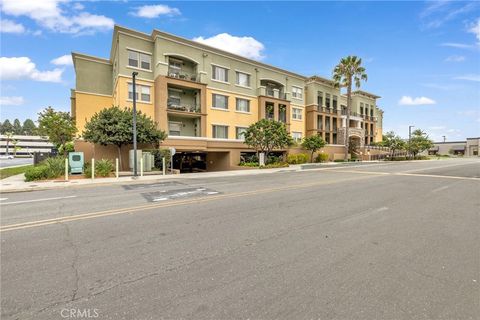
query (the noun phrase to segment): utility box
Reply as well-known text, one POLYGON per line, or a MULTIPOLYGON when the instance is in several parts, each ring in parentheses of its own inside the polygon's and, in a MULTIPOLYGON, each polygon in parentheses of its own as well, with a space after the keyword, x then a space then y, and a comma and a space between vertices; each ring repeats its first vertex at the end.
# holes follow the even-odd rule
POLYGON ((151 152, 143 152, 142 157, 143 155, 143 166, 144 166, 143 170, 146 172, 150 172, 152 169, 153 165, 152 156, 153 156, 151 152))
POLYGON ((73 174, 81 174, 83 173, 84 163, 84 153, 82 152, 70 152, 68 157, 69 159, 70 173, 73 174))
MULTIPOLYGON (((133 170, 134 164, 134 150, 132 149, 130 150, 129 151, 129 167, 132 171, 133 170)), ((142 150, 138 150, 137 148, 137 171, 140 172, 140 167, 142 155, 142 150)))

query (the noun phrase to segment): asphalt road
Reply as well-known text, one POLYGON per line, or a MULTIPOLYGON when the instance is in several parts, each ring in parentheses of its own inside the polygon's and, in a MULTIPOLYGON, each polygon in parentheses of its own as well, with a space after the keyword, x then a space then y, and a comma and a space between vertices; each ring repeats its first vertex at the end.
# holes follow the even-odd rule
POLYGON ((480 161, 469 159, 454 160, 384 163, 236 177, 185 179, 174 181, 88 187, 21 193, 5 193, 1 195, 1 319, 72 319, 84 318, 111 319, 478 319, 480 312, 480 161))
POLYGON ((28 165, 33 164, 33 158, 16 158, 12 159, 0 159, 0 168, 14 167, 17 166, 28 165))

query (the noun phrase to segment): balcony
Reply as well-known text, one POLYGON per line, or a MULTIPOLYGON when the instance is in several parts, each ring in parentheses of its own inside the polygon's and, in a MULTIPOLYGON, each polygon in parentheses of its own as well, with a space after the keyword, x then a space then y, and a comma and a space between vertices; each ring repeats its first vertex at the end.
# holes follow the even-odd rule
POLYGON ((167 101, 167 110, 184 112, 193 113, 200 113, 201 109, 199 105, 193 104, 184 103, 180 100, 174 99, 169 98, 167 101))
POLYGON ((172 111, 185 113, 196 114, 201 112, 200 99, 200 94, 199 90, 191 89, 184 87, 169 85, 168 87, 167 110, 172 111))
POLYGON ((178 79, 191 81, 196 82, 200 82, 200 79, 199 74, 182 70, 183 69, 171 68, 171 66, 168 70, 168 75, 169 77, 178 79))

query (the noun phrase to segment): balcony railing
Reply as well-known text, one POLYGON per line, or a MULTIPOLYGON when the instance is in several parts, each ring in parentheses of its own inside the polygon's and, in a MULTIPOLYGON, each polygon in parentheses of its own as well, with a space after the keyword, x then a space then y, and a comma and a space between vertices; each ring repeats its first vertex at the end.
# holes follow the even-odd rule
POLYGON ((174 78, 191 81, 198 82, 200 81, 200 78, 198 74, 194 73, 188 72, 181 70, 173 68, 169 68, 168 72, 168 76, 174 78))
POLYGON ((201 107, 195 104, 188 104, 181 102, 183 101, 178 102, 178 100, 174 100, 168 99, 167 104, 167 108, 168 110, 185 112, 196 113, 200 113, 201 111, 201 107))

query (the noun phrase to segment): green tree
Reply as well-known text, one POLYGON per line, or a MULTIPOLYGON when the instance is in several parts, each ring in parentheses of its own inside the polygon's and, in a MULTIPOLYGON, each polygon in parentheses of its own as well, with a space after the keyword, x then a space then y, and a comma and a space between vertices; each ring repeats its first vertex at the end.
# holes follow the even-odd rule
MULTIPOLYGON (((113 145, 117 146, 120 167, 122 167, 121 146, 133 143, 133 113, 131 109, 122 109, 116 106, 104 109, 97 113, 85 124, 85 128, 83 132, 83 138, 87 141, 105 146, 109 145, 113 145)), ((152 143, 157 149, 161 142, 168 136, 164 131, 157 129, 157 124, 149 117, 137 110, 137 143, 152 143)))
POLYGON ((23 134, 26 135, 35 135, 37 129, 35 123, 30 119, 26 119, 23 124, 23 134))
POLYGON ((429 139, 428 135, 423 131, 421 129, 417 129, 413 132, 412 132, 410 140, 407 146, 408 151, 415 157, 420 153, 424 151, 433 147, 433 141, 429 139))
MULTIPOLYGON (((38 131, 39 135, 49 138, 47 139, 54 144, 58 148, 73 140, 77 131, 74 121, 69 112, 55 111, 52 107, 48 107, 39 113, 38 124, 39 122, 38 131)), ((67 156, 66 152, 64 152, 64 156, 67 156)))
POLYGON ((19 119, 15 119, 13 123, 13 133, 16 135, 22 135, 23 131, 23 129, 19 119))
POLYGON ((406 148, 406 144, 404 140, 399 136, 394 133, 396 132, 390 131, 383 135, 382 140, 382 146, 389 148, 391 156, 393 157, 395 153, 395 151, 399 150, 403 150, 406 148))
POLYGON ((365 68, 361 66, 362 60, 356 56, 348 56, 341 59, 339 64, 334 68, 333 73, 333 79, 336 87, 347 87, 347 107, 345 135, 345 153, 344 157, 345 161, 348 160, 349 144, 349 128, 351 108, 352 103, 351 99, 352 87, 354 84, 356 88, 360 88, 361 80, 367 81, 367 75, 365 71, 365 68))
POLYGON ((13 132, 13 126, 9 120, 7 119, 3 122, 2 127, 2 132, 0 133, 5 134, 9 132, 13 132))
POLYGON ((249 126, 246 130, 244 134, 246 144, 256 150, 257 154, 261 152, 265 153, 265 158, 267 159, 270 152, 275 149, 283 149, 293 144, 293 140, 287 131, 285 126, 282 122, 266 119, 261 119, 261 120, 249 126))
POLYGON ((302 148, 311 152, 310 162, 313 162, 313 157, 315 152, 322 148, 326 145, 326 143, 320 135, 312 135, 312 136, 304 138, 301 144, 302 148))

